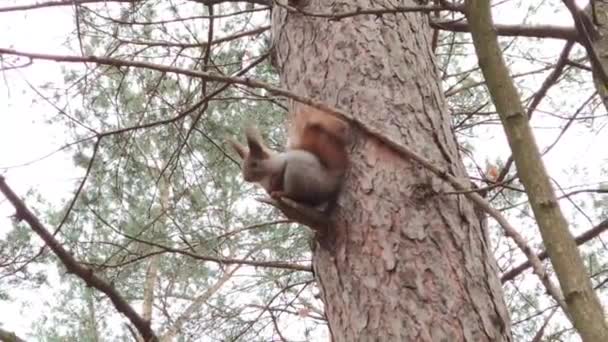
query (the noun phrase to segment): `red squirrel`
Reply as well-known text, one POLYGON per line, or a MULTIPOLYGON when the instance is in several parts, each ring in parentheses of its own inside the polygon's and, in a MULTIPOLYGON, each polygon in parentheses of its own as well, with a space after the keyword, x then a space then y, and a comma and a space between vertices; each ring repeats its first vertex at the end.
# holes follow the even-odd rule
POLYGON ((349 161, 346 147, 348 142, 348 124, 344 121, 311 107, 306 107, 295 115, 289 130, 289 143, 286 151, 281 153, 276 152, 265 146, 263 139, 257 129, 251 126, 246 129, 246 135, 248 148, 231 139, 229 141, 233 148, 243 160, 242 171, 245 181, 258 183, 274 198, 285 197, 310 206, 315 206, 328 202, 335 198, 341 186, 349 161))

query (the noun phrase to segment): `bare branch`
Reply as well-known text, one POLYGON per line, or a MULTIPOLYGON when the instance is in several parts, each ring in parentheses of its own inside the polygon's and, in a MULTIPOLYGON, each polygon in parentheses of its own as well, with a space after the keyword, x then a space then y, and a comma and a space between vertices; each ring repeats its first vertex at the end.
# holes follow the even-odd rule
MULTIPOLYGON (((537 38, 553 38, 558 39, 579 41, 579 36, 575 28, 551 25, 516 25, 494 24, 494 29, 499 36, 511 36, 537 38)), ((441 30, 456 32, 470 32, 469 24, 465 21, 441 20, 437 21, 431 21, 431 27, 441 30)))
POLYGON ((585 12, 578 8, 574 0, 563 0, 563 2, 571 13, 580 39, 581 44, 585 47, 588 56, 594 71, 606 88, 608 85, 608 74, 602 64, 599 56, 593 46, 593 40, 597 39, 598 35, 591 21, 585 12))
POLYGON ((538 342, 542 341, 542 338, 544 334, 546 328, 549 322, 554 315, 557 311, 557 308, 554 308, 545 319, 539 330, 537 332, 531 342, 538 342))
POLYGON ((94 146, 92 155, 90 159, 84 176, 75 192, 69 205, 64 214, 62 219, 57 227, 53 233, 53 236, 56 236, 66 222, 73 208, 89 177, 98 152, 101 141, 101 137, 97 139, 97 140, 94 146))
POLYGON ((274 2, 271 0, 190 0, 190 1, 203 4, 203 5, 207 5, 207 6, 220 4, 225 3, 235 3, 233 2, 249 3, 254 4, 271 6, 274 2))
POLYGON ((8 12, 29 10, 46 8, 50 7, 71 6, 78 5, 99 3, 103 3, 103 4, 112 2, 119 3, 135 3, 139 1, 135 0, 58 0, 56 1, 50 1, 31 4, 25 5, 9 6, 5 7, 0 7, 0 13, 4 12, 8 12))
POLYGON ((129 25, 134 26, 139 25, 143 26, 154 25, 161 25, 173 23, 204 19, 214 19, 227 18, 240 15, 270 10, 270 7, 257 7, 250 9, 223 14, 205 15, 197 15, 187 16, 169 19, 164 19, 144 21, 136 20, 137 19, 125 20, 121 19, 107 16, 101 14, 97 12, 91 11, 91 15, 92 14, 102 19, 110 22, 119 24, 124 25, 129 25))
POLYGON ((117 37, 115 38, 122 43, 137 45, 144 45, 147 47, 159 47, 157 46, 166 47, 193 48, 208 48, 212 45, 223 43, 249 36, 254 36, 265 32, 271 28, 268 25, 260 27, 251 30, 240 32, 223 37, 211 40, 205 42, 189 43, 178 43, 166 41, 156 41, 134 40, 130 40, 117 37))
MULTIPOLYGON (((218 257, 198 254, 181 249, 168 246, 154 242, 145 240, 125 233, 114 227, 98 213, 94 210, 91 209, 94 215, 105 225, 113 230, 117 233, 131 240, 144 244, 156 247, 162 251, 180 254, 199 260, 213 262, 225 265, 233 264, 275 268, 312 272, 312 267, 310 266, 278 261, 262 261, 228 258, 218 257)), ((151 255, 158 254, 159 252, 148 253, 151 255)))
POLYGON ((379 16, 391 14, 408 13, 417 12, 426 13, 444 10, 449 10, 453 11, 461 9, 458 7, 453 5, 447 6, 395 6, 388 8, 356 8, 354 11, 338 13, 327 13, 311 12, 287 5, 281 4, 277 2, 277 5, 287 9, 287 11, 292 12, 299 13, 306 16, 322 18, 326 18, 332 21, 336 21, 357 16, 370 15, 379 16))
MULTIPOLYGON (((602 233, 608 229, 608 220, 604 220, 599 224, 591 229, 583 233, 575 238, 577 245, 583 244, 598 236, 602 233)), ((501 276, 501 282, 504 283, 508 281, 512 280, 527 269, 531 267, 530 262, 526 261, 513 268, 506 272, 501 276)), ((545 260, 548 256, 546 250, 544 250, 537 255, 540 260, 545 260)))
POLYGON ((24 342, 26 341, 22 339, 15 334, 16 333, 10 332, 0 328, 0 341, 7 342, 24 342))

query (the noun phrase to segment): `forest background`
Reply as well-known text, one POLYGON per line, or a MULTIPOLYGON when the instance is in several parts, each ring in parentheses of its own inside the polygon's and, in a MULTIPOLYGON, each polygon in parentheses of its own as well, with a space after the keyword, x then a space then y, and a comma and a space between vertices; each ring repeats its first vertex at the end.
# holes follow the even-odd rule
MULTIPOLYGON (((99 269, 125 297, 142 299, 136 307, 149 308, 155 326, 167 336, 178 335, 185 340, 204 337, 220 340, 321 340, 327 333, 322 304, 312 275, 306 269, 310 263, 310 230, 286 221, 273 208, 254 201, 260 190, 242 182, 237 165, 224 144, 224 136, 240 134, 245 121, 257 121, 275 148, 284 143, 284 99, 235 83, 204 103, 204 117, 186 112, 207 90, 186 75, 165 76, 172 71, 155 72, 134 66, 127 75, 124 70, 87 63, 60 63, 2 55, 0 89, 0 172, 49 227, 61 226, 61 241, 80 259, 99 269), (133 123, 165 119, 184 112, 185 120, 109 136, 99 145, 90 130, 107 131, 133 123), (145 304, 149 276, 154 273, 154 308, 145 304), (201 250, 220 259, 210 262, 191 257, 201 250), (232 260, 252 260, 248 263, 222 262, 232 260)), ((196 70, 218 70, 227 75, 245 76, 272 84, 278 81, 266 54, 270 46, 269 14, 265 4, 233 2, 205 7, 204 1, 81 2, 56 2, 62 6, 5 1, 0 6, 0 48, 54 55, 102 56, 136 60, 143 57, 155 63, 196 70)), ((533 111, 532 126, 573 235, 580 235, 602 225, 608 217, 606 110, 594 85, 584 47, 562 38, 549 38, 501 36, 503 53, 522 98, 533 111), (560 73, 546 86, 560 63, 560 73)), ((14 208, 4 199, 0 204, 0 328, 30 340, 61 340, 85 336, 91 340, 127 339, 133 332, 105 298, 65 271, 26 224, 12 222, 14 208)), ((480 73, 469 33, 458 32, 457 25, 437 32, 435 55, 454 128, 470 178, 481 187, 495 179, 511 153, 480 73)), ((576 333, 537 279, 528 270, 502 283, 516 341, 528 341, 542 330, 545 340, 577 340, 576 333)), ((493 1, 494 22, 507 26, 573 26, 571 14, 561 1, 493 1)), ((536 251, 544 249, 522 187, 516 182, 492 189, 489 198, 536 251)), ((598 231, 579 248, 601 301, 606 306, 606 247, 598 231)), ((487 227, 501 275, 527 260, 492 220, 487 227)), ((430 13, 436 20, 462 18, 458 13, 430 13)))

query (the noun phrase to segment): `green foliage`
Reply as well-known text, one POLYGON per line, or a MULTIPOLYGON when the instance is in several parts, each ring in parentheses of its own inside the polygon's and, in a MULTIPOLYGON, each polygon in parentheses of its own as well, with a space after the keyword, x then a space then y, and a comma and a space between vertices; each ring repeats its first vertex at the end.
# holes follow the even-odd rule
MULTIPOLYGON (((69 208, 70 212, 61 229, 61 240, 74 256, 112 284, 140 314, 147 273, 154 258, 158 256, 158 268, 154 291, 153 325, 159 336, 186 310, 236 266, 205 261, 193 257, 310 263, 309 233, 304 227, 274 222, 278 217, 276 211, 251 200, 260 189, 243 182, 235 156, 225 143, 226 136, 241 137, 246 122, 257 123, 269 140, 269 145, 278 148, 285 143, 282 99, 269 99, 261 92, 230 86, 209 100, 207 96, 223 85, 172 73, 163 73, 149 69, 108 66, 64 68, 65 87, 47 87, 54 97, 70 102, 69 115, 60 112, 48 122, 70 129, 66 141, 84 141, 71 147, 74 165, 89 174, 74 206, 67 204, 49 215, 50 222, 57 226, 69 208)), ((140 7, 121 6, 116 10, 80 10, 82 47, 75 41, 74 52, 82 48, 85 54, 137 60, 181 68, 233 75, 267 51, 247 37, 213 47, 209 53, 204 45, 185 49, 163 45, 144 47, 139 42, 199 42, 207 39, 207 21, 178 19, 193 15, 209 15, 204 6, 171 6, 160 12, 160 7, 145 4, 140 7), (126 25, 122 23, 164 20, 169 18, 176 22, 159 25, 126 25)), ((242 340, 253 340, 272 335, 270 316, 263 306, 269 301, 285 307, 287 298, 311 297, 310 273, 242 265, 228 282, 190 313, 178 329, 181 340, 190 340, 190 336, 207 336, 221 341, 237 335, 242 340), (282 287, 293 285, 306 291, 280 295, 282 287)), ((37 339, 47 341, 80 340, 128 340, 130 334, 105 296, 86 287, 76 276, 62 276, 62 285, 56 300, 47 302, 48 313, 37 325, 37 339)), ((214 38, 251 29, 252 14, 245 14, 223 20, 215 28, 214 38)), ((248 77, 277 83, 278 77, 266 61, 249 71, 248 77)), ((28 249, 31 233, 20 224, 10 239, 23 242, 10 248, 28 249)), ((307 320, 293 313, 280 315, 287 322, 307 320)), ((222 6, 215 9, 215 15, 235 11, 222 6)), ((73 188, 79 187, 81 179, 76 179, 73 188)), ((309 327, 319 326, 314 321, 307 323, 309 327)))

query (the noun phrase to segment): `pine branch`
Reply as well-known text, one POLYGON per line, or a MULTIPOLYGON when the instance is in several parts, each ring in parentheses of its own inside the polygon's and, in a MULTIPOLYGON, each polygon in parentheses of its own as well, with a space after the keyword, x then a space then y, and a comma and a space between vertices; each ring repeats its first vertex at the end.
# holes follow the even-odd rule
POLYGON ((65 249, 43 225, 33 213, 29 210, 25 204, 12 190, 7 184, 3 176, 0 176, 0 190, 6 197, 16 210, 16 219, 26 221, 34 232, 38 235, 60 260, 66 268, 69 273, 73 273, 84 281, 88 285, 104 293, 110 300, 117 310, 125 315, 141 334, 145 341, 157 341, 157 338, 152 330, 149 322, 144 320, 122 296, 118 292, 113 286, 95 274, 93 269, 82 266, 73 256, 70 252, 65 249))

